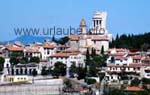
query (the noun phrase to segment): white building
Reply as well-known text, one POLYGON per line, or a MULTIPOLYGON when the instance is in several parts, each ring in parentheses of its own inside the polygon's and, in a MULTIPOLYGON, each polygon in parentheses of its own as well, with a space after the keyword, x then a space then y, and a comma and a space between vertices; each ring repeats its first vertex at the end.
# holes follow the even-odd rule
POLYGON ((78 51, 74 51, 72 52, 65 52, 55 53, 55 54, 50 56, 49 59, 49 63, 50 61, 51 66, 55 66, 53 65, 57 62, 61 62, 65 64, 66 64, 67 67, 70 67, 73 63, 77 66, 79 66, 79 64, 83 66, 85 66, 85 61, 84 63, 85 57, 86 56, 82 54, 78 51))
POLYGON ((30 63, 26 64, 18 64, 12 68, 8 68, 10 72, 10 75, 32 75, 32 73, 34 70, 37 71, 37 74, 40 74, 41 70, 38 63, 30 63))
POLYGON ((25 56, 30 57, 38 57, 42 60, 48 60, 48 57, 56 52, 57 48, 53 42, 52 43, 47 41, 43 43, 35 43, 27 47, 26 48, 24 52, 25 52, 25 56))
POLYGON ((4 68, 3 73, 7 75, 8 73, 9 75, 9 69, 7 69, 11 67, 10 61, 9 63, 10 59, 11 58, 5 58, 4 68))
POLYGON ((108 34, 106 27, 106 21, 107 13, 105 12, 96 12, 93 17, 93 24, 91 29, 89 30, 91 31, 87 31, 86 22, 84 19, 81 20, 80 25, 81 33, 77 35, 70 35, 68 36, 70 40, 69 39, 68 45, 72 48, 78 49, 79 50, 83 52, 84 52, 88 49, 86 48, 94 48, 98 51, 97 52, 101 50, 102 48, 103 47, 104 47, 104 51, 107 51, 109 47, 109 41, 111 41, 112 37, 112 35, 110 34, 108 34))
POLYGON ((48 57, 51 55, 55 54, 56 50, 56 46, 49 44, 51 43, 45 42, 42 47, 40 47, 39 51, 40 51, 42 55, 42 59, 44 60, 48 60, 48 57))

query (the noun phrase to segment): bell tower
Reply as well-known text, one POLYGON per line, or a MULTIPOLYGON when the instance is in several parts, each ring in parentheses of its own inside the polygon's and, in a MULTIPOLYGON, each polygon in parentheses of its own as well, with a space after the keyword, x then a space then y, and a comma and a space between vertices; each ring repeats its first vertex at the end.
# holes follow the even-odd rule
POLYGON ((91 34, 106 34, 106 21, 107 13, 105 12, 96 12, 93 17, 93 27, 91 32, 93 33, 91 34))
POLYGON ((82 18, 80 24, 81 34, 86 34, 86 21, 83 19, 82 18))

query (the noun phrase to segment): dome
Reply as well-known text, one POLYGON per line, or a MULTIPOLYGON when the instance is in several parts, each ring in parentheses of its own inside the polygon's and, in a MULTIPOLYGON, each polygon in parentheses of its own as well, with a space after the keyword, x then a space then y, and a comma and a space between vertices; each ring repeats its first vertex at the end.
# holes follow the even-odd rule
POLYGON ((86 26, 86 21, 83 19, 81 19, 80 26, 86 26))

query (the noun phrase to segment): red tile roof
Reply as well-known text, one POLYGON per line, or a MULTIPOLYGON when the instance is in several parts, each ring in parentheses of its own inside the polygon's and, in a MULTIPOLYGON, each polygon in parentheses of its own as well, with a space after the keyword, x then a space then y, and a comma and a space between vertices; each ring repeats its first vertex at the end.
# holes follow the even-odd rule
POLYGON ((125 91, 133 92, 137 92, 145 90, 143 89, 142 89, 136 86, 130 86, 126 88, 125 91))
POLYGON ((55 48, 55 46, 48 44, 50 43, 45 42, 43 45, 43 48, 51 49, 55 48))
POLYGON ((59 53, 57 53, 50 56, 52 57, 68 57, 70 56, 66 53, 61 53, 63 52, 59 53))
POLYGON ((8 49, 10 51, 23 51, 24 48, 22 47, 18 47, 11 45, 7 46, 6 45, 6 49, 8 49))
POLYGON ((68 36, 70 40, 74 41, 78 41, 79 39, 79 35, 70 35, 68 36))
POLYGON ((135 55, 137 56, 132 56, 133 59, 140 60, 142 57, 143 56, 139 56, 135 55))

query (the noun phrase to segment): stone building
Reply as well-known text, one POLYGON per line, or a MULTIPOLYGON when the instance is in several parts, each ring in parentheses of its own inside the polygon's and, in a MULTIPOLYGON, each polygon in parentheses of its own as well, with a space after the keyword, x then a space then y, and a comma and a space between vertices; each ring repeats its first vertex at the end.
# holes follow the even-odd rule
POLYGON ((71 35, 67 36, 69 37, 69 42, 67 44, 72 48, 77 49, 83 52, 84 52, 88 49, 86 48, 95 48, 98 53, 102 48, 103 47, 104 47, 104 51, 107 51, 109 47, 109 42, 111 41, 112 37, 112 35, 110 34, 108 34, 106 27, 106 21, 107 13, 105 12, 96 12, 93 17, 93 22, 92 29, 91 27, 88 31, 86 23, 87 22, 83 19, 81 20, 80 25, 81 32, 79 34, 75 35, 71 35))

